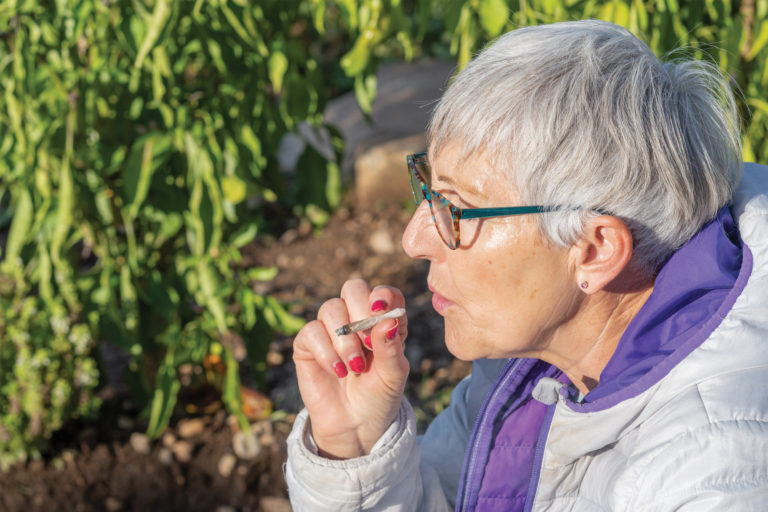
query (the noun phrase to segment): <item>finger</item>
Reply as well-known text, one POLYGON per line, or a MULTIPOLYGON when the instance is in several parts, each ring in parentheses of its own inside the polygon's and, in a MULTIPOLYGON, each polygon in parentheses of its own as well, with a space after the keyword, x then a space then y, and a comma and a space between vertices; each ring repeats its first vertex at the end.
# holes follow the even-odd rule
MULTIPOLYGON (((347 306, 350 321, 352 322, 370 317, 372 315, 369 304, 369 297, 371 293, 371 289, 368 283, 362 279, 353 279, 345 282, 341 290, 340 296, 347 306)), ((359 340, 363 341, 369 349, 370 338, 367 332, 359 332, 357 335, 359 340)))
MULTIPOLYGON (((405 308, 405 298, 401 291, 395 287, 380 285, 373 289, 369 297, 369 301, 371 313, 375 315, 383 313, 399 307, 405 308)), ((400 323, 407 327, 407 317, 403 316, 400 320, 400 323)))
POLYGON ((359 374, 365 370, 366 364, 361 345, 359 336, 354 333, 347 335, 336 335, 334 331, 339 327, 350 322, 349 313, 345 301, 339 298, 326 301, 321 307, 318 313, 318 318, 324 325, 329 335, 335 350, 350 371, 354 373, 359 374))
POLYGON ((310 373, 309 379, 320 378, 329 373, 341 379, 347 375, 347 369, 333 346, 332 341, 324 324, 320 321, 315 320, 306 324, 297 335, 294 342, 293 358, 298 368, 310 373), (316 365, 301 364, 314 361, 316 365))

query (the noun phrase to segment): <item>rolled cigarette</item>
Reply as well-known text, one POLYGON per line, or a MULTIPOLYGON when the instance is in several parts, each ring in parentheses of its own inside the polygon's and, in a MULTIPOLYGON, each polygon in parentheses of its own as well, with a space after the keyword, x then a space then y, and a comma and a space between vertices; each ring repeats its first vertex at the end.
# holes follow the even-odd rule
POLYGON ((386 319, 393 318, 397 318, 405 315, 406 311, 404 308, 396 308, 381 315, 367 318, 346 324, 338 328, 334 331, 336 335, 341 336, 350 334, 365 330, 372 327, 386 319))

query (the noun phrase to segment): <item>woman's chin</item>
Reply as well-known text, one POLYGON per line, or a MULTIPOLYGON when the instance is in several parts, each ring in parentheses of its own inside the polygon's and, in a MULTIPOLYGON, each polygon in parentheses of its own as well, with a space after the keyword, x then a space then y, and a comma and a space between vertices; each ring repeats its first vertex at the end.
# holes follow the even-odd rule
POLYGON ((445 343, 447 348, 452 355, 458 359, 464 361, 471 361, 485 356, 480 354, 478 349, 481 348, 481 344, 478 343, 469 336, 460 333, 451 328, 450 324, 450 320, 446 318, 445 323, 445 343))

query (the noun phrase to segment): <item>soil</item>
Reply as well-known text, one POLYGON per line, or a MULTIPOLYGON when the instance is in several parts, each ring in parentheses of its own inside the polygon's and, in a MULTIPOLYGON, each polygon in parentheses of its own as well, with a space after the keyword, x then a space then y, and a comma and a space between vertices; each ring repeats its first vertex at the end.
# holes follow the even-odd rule
MULTIPOLYGON (((233 434, 239 429, 216 400, 207 406, 204 414, 190 415, 181 408, 163 437, 151 442, 142 434, 147 425, 126 394, 109 386, 101 391, 104 402, 99 419, 92 423, 74 422, 53 437, 50 450, 41 459, 19 464, 0 474, 0 511, 213 511, 217 512, 254 511, 277 512, 290 510, 282 469, 286 453, 285 442, 296 413, 301 407, 291 356, 292 337, 277 336, 269 346, 267 379, 270 398, 277 412, 255 424, 261 451, 252 458, 236 457, 233 448, 233 434)), ((431 296, 426 288, 427 263, 408 259, 400 245, 400 237, 411 213, 406 209, 393 205, 358 213, 349 205, 338 210, 321 232, 304 222, 288 227, 279 238, 262 237, 244 250, 244 266, 279 266, 279 273, 273 281, 257 284, 257 292, 272 295, 289 304, 290 312, 311 320, 324 300, 337 295, 343 283, 349 278, 364 278, 373 286, 384 284, 399 287, 405 294, 409 320, 409 335, 405 350, 412 367, 405 393, 415 408, 420 430, 447 405, 451 387, 469 372, 469 364, 454 360, 443 344, 442 321, 431 308, 431 296)))

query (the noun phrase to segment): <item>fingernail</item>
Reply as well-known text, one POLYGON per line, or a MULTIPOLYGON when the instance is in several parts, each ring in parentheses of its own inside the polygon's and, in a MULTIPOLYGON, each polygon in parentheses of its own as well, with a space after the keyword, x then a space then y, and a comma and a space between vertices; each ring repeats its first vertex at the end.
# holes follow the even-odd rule
POLYGON ((334 370, 336 374, 339 378, 344 378, 347 374, 348 372, 345 366, 342 362, 338 362, 334 364, 334 370))
POLYGON ((364 343, 369 349, 373 350, 372 345, 372 340, 370 335, 367 335, 364 339, 364 343))
POLYGON ((394 339, 398 334, 399 326, 399 321, 396 320, 395 326, 386 333, 386 337, 389 341, 390 340, 394 339))
POLYGON ((376 300, 371 306, 371 311, 374 312, 379 312, 384 310, 388 307, 386 301, 382 300, 376 300))
POLYGON ((355 373, 361 373, 364 369, 364 362, 361 356, 356 356, 349 361, 349 368, 355 373))

